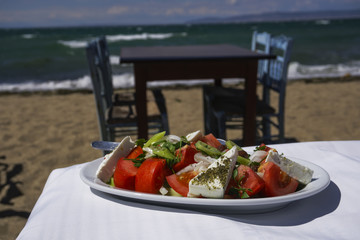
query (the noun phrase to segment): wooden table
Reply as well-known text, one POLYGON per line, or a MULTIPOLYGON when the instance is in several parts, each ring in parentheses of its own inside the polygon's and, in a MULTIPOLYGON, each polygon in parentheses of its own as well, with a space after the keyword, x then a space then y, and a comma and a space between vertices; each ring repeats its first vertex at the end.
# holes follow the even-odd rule
POLYGON ((255 145, 255 136, 256 98, 257 70, 258 60, 263 59, 270 59, 275 57, 267 54, 261 54, 233 45, 196 45, 192 46, 159 46, 137 47, 126 47, 121 49, 120 58, 122 63, 132 63, 134 67, 135 86, 136 94, 136 108, 138 116, 138 137, 148 139, 148 118, 147 120, 146 90, 148 81, 206 79, 216 79, 215 84, 222 84, 220 79, 227 78, 245 78, 246 106, 244 124, 243 141, 245 146, 251 145, 255 145))

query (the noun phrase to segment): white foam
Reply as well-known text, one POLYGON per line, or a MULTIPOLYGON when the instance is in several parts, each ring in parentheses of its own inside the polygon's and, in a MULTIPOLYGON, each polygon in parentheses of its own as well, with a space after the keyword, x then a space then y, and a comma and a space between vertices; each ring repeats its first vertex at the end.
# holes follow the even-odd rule
MULTIPOLYGON (((158 40, 170 38, 174 36, 176 34, 172 33, 149 33, 143 32, 145 33, 135 34, 125 34, 111 35, 107 35, 106 38, 108 42, 126 41, 141 40, 157 39, 158 40)), ((180 36, 186 36, 186 33, 181 33, 180 36)))
POLYGON ((27 39, 31 39, 35 37, 35 34, 24 34, 23 33, 22 38, 27 39))
MULTIPOLYGON (((144 40, 160 40, 170 38, 176 35, 176 36, 180 36, 184 37, 187 36, 187 32, 177 33, 149 33, 143 32, 145 33, 133 34, 123 34, 111 35, 107 35, 106 38, 109 43, 121 41, 125 41, 144 40)), ((71 48, 85 48, 87 45, 89 40, 57 40, 58 43, 71 48)), ((28 38, 31 37, 30 34, 25 34, 21 36, 25 38, 27 37, 24 35, 29 35, 28 38)))
POLYGON ((80 89, 85 90, 91 90, 92 86, 90 76, 84 76, 80 78, 75 80, 69 80, 71 79, 60 81, 55 81, 51 80, 44 82, 28 81, 21 83, 4 83, 0 84, 0 92, 22 92, 43 91, 66 90, 76 90, 80 89))
POLYGON ((303 65, 297 62, 290 63, 288 71, 288 79, 298 79, 321 78, 341 77, 346 76, 360 76, 360 61, 355 61, 345 64, 338 64, 316 65, 303 65))
MULTIPOLYGON (((316 78, 326 78, 348 76, 360 76, 360 61, 355 61, 347 64, 335 64, 311 66, 294 62, 290 64, 288 72, 288 80, 316 78)), ((77 79, 69 79, 61 81, 50 80, 45 82, 29 81, 18 83, 0 83, 0 92, 20 92, 43 91, 66 90, 92 90, 92 85, 90 75, 86 75, 77 79)), ((214 80, 210 79, 202 80, 203 79, 183 80, 180 79, 175 81, 152 81, 147 83, 149 87, 187 86, 195 86, 207 84, 212 84, 214 80)), ((115 89, 122 88, 132 88, 135 86, 134 81, 134 76, 130 71, 125 73, 113 75, 113 84, 115 89)), ((224 84, 237 84, 243 81, 243 79, 224 79, 224 84)), ((119 56, 111 56, 111 60, 112 64, 119 64, 119 56)))
MULTIPOLYGON (((161 81, 152 81, 147 83, 147 86, 151 88, 154 87, 160 87, 181 86, 195 86, 209 84, 211 84, 215 81, 212 79, 194 79, 192 80, 183 80, 161 81)), ((134 88, 135 84, 134 75, 130 73, 127 73, 119 75, 114 75, 113 78, 113 82, 114 88, 134 88)), ((242 79, 224 79, 224 83, 227 84, 237 84, 244 80, 242 79)))
POLYGON ((114 55, 110 55, 110 64, 114 65, 118 65, 120 62, 120 56, 114 55))
POLYGON ((330 24, 330 20, 323 19, 321 20, 317 20, 316 19, 315 24, 320 25, 326 25, 330 24))
POLYGON ((63 40, 58 40, 57 42, 65 46, 72 48, 84 48, 86 47, 88 43, 87 41, 71 40, 67 41, 63 40))

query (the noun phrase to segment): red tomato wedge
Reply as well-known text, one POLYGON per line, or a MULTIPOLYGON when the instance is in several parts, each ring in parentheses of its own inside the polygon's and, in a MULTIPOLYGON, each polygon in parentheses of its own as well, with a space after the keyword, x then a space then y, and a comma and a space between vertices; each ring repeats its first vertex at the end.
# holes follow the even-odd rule
POLYGON ((194 156, 198 151, 194 148, 189 145, 185 145, 185 146, 181 148, 182 149, 176 151, 176 156, 180 156, 181 158, 180 162, 176 163, 173 167, 173 170, 176 172, 180 171, 180 170, 189 165, 193 163, 195 163, 194 156))
POLYGON ((265 184, 265 183, 261 177, 248 166, 242 165, 240 165, 237 170, 238 172, 238 176, 237 174, 236 181, 242 180, 240 182, 242 187, 246 189, 251 189, 251 191, 249 190, 246 191, 247 193, 250 197, 257 194, 264 188, 265 184))
POLYGON ((173 188, 176 192, 185 197, 187 197, 189 190, 189 183, 191 179, 195 177, 198 173, 194 171, 188 171, 190 172, 186 172, 179 174, 181 175, 173 174, 171 175, 166 177, 166 179, 171 188, 173 188))
POLYGON ((261 165, 258 171, 264 173, 263 178, 263 179, 265 183, 264 193, 266 197, 269 197, 285 195, 290 193, 295 192, 298 186, 298 181, 292 178, 282 171, 281 170, 279 166, 272 162, 266 162, 261 165))
MULTIPOLYGON (((228 189, 233 188, 240 188, 247 189, 246 192, 249 196, 250 197, 251 197, 257 194, 262 191, 265 185, 265 184, 262 178, 248 166, 242 165, 240 165, 237 169, 237 175, 234 180, 232 180, 229 184, 229 185, 228 189)), ((240 195, 243 192, 239 192, 240 195)))
POLYGON ((218 141, 214 135, 210 133, 210 134, 204 136, 199 140, 209 145, 218 149, 223 147, 221 143, 218 141))
POLYGON ((127 157, 129 159, 135 159, 141 155, 142 153, 143 155, 143 151, 141 147, 139 146, 138 146, 134 148, 127 157))
POLYGON ((262 150, 268 152, 273 148, 271 148, 267 146, 263 143, 259 145, 259 148, 265 148, 262 150))
POLYGON ((158 158, 150 158, 145 160, 138 169, 135 179, 135 191, 140 192, 157 194, 162 186, 165 180, 165 175, 167 171, 168 173, 168 168, 164 159, 158 158))
POLYGON ((123 157, 118 160, 114 173, 114 183, 116 187, 125 189, 130 190, 135 190, 135 177, 137 173, 138 169, 131 160, 127 160, 123 157))

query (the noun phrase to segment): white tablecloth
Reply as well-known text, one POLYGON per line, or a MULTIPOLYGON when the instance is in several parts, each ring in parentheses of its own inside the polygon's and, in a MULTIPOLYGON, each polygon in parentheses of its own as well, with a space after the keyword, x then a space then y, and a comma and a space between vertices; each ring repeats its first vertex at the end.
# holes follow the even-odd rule
MULTIPOLYGON (((164 239, 168 240, 201 239, 288 239, 353 239, 360 236, 360 191, 360 141, 333 141, 331 142, 312 142, 272 145, 280 152, 288 156, 293 156, 310 161, 324 168, 330 175, 331 183, 325 190, 311 197, 294 202, 282 209, 267 213, 240 215, 230 215, 214 214, 132 202, 123 200, 117 197, 94 190, 81 181, 79 173, 84 164, 54 170, 49 177, 43 191, 18 239, 112 239, 164 239)), ((254 148, 245 148, 249 150, 254 148)))

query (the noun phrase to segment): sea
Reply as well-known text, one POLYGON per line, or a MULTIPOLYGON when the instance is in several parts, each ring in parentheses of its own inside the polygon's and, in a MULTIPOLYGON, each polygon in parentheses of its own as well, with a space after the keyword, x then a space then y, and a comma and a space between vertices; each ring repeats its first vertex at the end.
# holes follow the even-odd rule
MULTIPOLYGON (((5 29, 0 29, 0 92, 71 90, 91 90, 92 86, 85 51, 88 42, 99 36, 106 36, 110 53, 110 58, 113 70, 113 80, 115 88, 129 88, 134 86, 134 79, 131 65, 120 64, 120 48, 129 46, 182 45, 220 44, 233 44, 250 49, 252 33, 256 31, 265 31, 275 35, 284 35, 291 37, 294 41, 288 75, 289 81, 299 79, 347 77, 352 76, 360 76, 360 19, 325 20, 243 23, 209 24, 148 25, 76 27, 5 29)), ((184 85, 199 84, 203 81, 184 81, 180 80, 176 82, 154 82, 153 85, 184 85)), ((229 82, 241 81, 241 79, 230 79, 229 82)))

